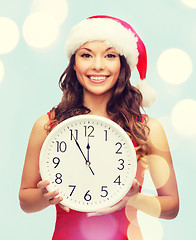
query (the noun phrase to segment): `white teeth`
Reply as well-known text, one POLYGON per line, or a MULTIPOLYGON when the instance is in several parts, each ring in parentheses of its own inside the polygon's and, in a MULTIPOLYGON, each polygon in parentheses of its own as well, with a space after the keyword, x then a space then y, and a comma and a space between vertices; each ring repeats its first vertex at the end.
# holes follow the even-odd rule
POLYGON ((97 81, 95 80, 99 81, 104 80, 108 77, 104 76, 90 76, 89 75, 90 79, 97 81))

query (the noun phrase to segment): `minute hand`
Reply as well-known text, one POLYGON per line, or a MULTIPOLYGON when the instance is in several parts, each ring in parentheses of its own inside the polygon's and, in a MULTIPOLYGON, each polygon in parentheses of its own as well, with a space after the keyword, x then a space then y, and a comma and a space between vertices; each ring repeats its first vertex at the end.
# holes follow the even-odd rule
POLYGON ((75 142, 77 146, 82 154, 82 155, 84 158, 86 162, 86 163, 91 171, 93 175, 95 175, 91 167, 90 166, 89 162, 86 158, 79 144, 75 138, 73 135, 73 137, 75 142))

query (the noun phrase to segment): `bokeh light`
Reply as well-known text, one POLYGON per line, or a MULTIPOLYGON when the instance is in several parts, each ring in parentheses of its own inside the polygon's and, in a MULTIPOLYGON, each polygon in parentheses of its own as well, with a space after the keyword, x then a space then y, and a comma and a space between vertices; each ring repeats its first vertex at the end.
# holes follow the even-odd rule
POLYGON ((37 48, 46 48, 53 44, 57 38, 58 36, 59 30, 59 26, 56 20, 53 15, 50 14, 45 12, 37 12, 33 14, 29 16, 28 16, 24 23, 23 28, 23 33, 25 41, 32 47, 37 48))
POLYGON ((171 84, 180 84, 188 80, 192 72, 192 62, 190 58, 187 53, 180 49, 174 48, 170 48, 172 49, 168 49, 161 54, 158 60, 157 65, 158 72, 162 79, 171 84))
POLYGON ((154 239, 158 240, 162 240, 163 238, 163 227, 159 219, 152 217, 140 211, 138 211, 137 217, 138 215, 138 220, 143 237, 144 240, 154 240, 154 239))
POLYGON ((149 170, 151 174, 152 179, 155 184, 156 189, 158 189, 164 186, 167 182, 169 178, 170 174, 170 170, 167 162, 164 158, 159 156, 159 155, 152 154, 148 156, 149 162, 149 170))
POLYGON ((80 232, 79 230, 78 234, 83 234, 81 235, 78 236, 78 239, 83 236, 86 240, 90 240, 95 239, 93 240, 110 239, 114 239, 115 236, 118 240, 117 223, 115 217, 110 214, 105 214, 107 215, 102 215, 102 217, 101 218, 97 217, 96 218, 92 217, 86 218, 85 216, 82 220, 81 218, 80 232), (99 230, 101 229, 102 231, 99 230))
POLYGON ((173 109, 172 112, 171 117, 172 123, 175 129, 179 134, 186 135, 195 135, 196 133, 196 100, 190 99, 184 99, 176 104, 173 109))
POLYGON ((183 3, 187 6, 191 8, 196 8, 196 0, 181 0, 182 2, 183 3))
POLYGON ((131 223, 134 216, 134 214, 133 209, 137 209, 142 211, 151 216, 159 218, 161 213, 161 206, 159 201, 156 196, 153 196, 145 194, 137 194, 139 195, 135 195, 128 200, 127 205, 125 209, 125 213, 127 218, 131 223))
POLYGON ((6 54, 13 50, 17 45, 19 41, 19 31, 18 27, 14 21, 9 18, 5 17, 0 17, 0 34, 1 32, 0 41, 0 54, 6 54))
POLYGON ((0 59, 0 84, 3 80, 5 71, 4 70, 4 66, 2 61, 0 59))
POLYGON ((67 0, 57 0, 59 1, 53 0, 34 0, 32 4, 31 11, 32 13, 37 12, 46 12, 54 16, 58 23, 58 24, 62 24, 65 20, 67 16, 68 10, 68 5, 66 1, 67 0))

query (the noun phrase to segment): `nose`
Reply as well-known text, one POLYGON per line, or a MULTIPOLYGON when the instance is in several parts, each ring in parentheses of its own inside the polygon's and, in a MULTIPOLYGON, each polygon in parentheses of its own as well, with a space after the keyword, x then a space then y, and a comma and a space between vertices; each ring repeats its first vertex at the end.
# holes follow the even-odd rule
POLYGON ((103 57, 98 56, 94 58, 93 65, 92 66, 93 70, 99 71, 104 69, 104 62, 102 58, 103 57))

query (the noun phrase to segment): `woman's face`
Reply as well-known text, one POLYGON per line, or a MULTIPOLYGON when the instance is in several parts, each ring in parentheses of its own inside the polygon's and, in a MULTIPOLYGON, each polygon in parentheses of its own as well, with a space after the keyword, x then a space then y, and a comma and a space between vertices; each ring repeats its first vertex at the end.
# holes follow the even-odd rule
POLYGON ((88 42, 84 44, 76 51, 75 58, 75 62, 74 69, 76 73, 77 78, 83 88, 84 94, 89 93, 97 95, 102 95, 106 93, 111 93, 114 86, 117 81, 120 71, 121 64, 120 63, 120 57, 115 48, 109 47, 102 41, 91 41, 93 42, 88 42))

